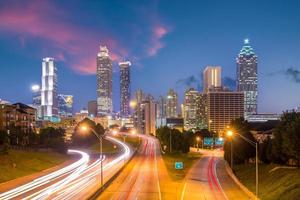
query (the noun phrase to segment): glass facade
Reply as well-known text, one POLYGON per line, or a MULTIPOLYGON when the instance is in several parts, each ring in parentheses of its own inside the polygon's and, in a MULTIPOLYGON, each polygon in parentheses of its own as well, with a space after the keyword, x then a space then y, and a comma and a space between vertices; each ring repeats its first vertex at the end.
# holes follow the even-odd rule
POLYGON ((70 95, 59 94, 58 97, 58 108, 59 116, 63 118, 65 118, 72 117, 73 115, 73 97, 74 96, 70 95))
POLYGON ((112 114, 112 61, 110 58, 108 49, 104 46, 104 47, 100 46, 100 51, 97 56, 97 115, 100 116, 107 116, 112 114))
POLYGON ((242 48, 236 60, 237 64, 237 90, 241 92, 244 92, 244 116, 246 119, 248 115, 255 114, 257 113, 257 97, 258 93, 257 86, 258 77, 257 74, 257 57, 253 49, 249 44, 249 40, 246 39, 242 48))
POLYGON ((120 114, 122 118, 126 118, 129 117, 130 113, 130 109, 129 105, 130 101, 130 88, 131 90, 130 83, 130 68, 131 64, 129 61, 119 62, 120 70, 120 114))

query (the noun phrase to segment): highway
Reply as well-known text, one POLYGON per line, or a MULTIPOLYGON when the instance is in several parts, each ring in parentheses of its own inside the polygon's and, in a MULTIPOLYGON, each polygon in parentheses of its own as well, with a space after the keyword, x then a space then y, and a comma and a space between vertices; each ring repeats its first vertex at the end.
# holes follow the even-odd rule
POLYGON ((132 152, 129 146, 118 140, 108 136, 105 138, 118 145, 122 148, 122 152, 115 156, 109 158, 105 156, 100 159, 92 160, 88 154, 82 151, 74 150, 69 150, 69 153, 78 154, 82 157, 77 161, 61 169, 47 175, 38 178, 30 182, 0 194, 0 200, 17 199, 30 199, 34 200, 39 199, 57 199, 55 200, 64 199, 85 199, 87 198, 100 188, 100 168, 101 162, 103 162, 104 182, 110 179, 123 165, 125 160, 131 156, 132 152))
POLYGON ((235 183, 228 174, 225 167, 225 162, 223 158, 223 152, 219 150, 200 150, 203 155, 201 159, 192 167, 187 176, 183 187, 181 196, 181 200, 197 199, 201 199, 205 200, 209 199, 216 200, 226 200, 230 199, 237 200, 245 200, 250 199, 235 183))
POLYGON ((159 163, 164 161, 162 161, 160 155, 160 148, 157 139, 151 136, 141 136, 143 140, 139 151, 133 160, 129 164, 130 169, 122 173, 106 190, 98 199, 120 199, 124 200, 129 199, 162 199, 160 180, 159 176, 161 175, 159 163))

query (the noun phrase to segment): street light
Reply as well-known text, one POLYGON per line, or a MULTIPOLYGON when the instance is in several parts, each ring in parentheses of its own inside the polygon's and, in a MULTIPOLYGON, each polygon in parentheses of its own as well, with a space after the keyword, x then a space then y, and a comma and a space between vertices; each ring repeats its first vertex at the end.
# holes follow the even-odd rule
POLYGON ((80 127, 81 131, 86 132, 87 130, 91 130, 95 136, 99 139, 100 149, 100 156, 101 172, 101 191, 103 188, 103 159, 102 161, 103 156, 102 145, 103 138, 105 135, 106 134, 101 135, 96 132, 93 128, 83 125, 80 127))
POLYGON ((196 137, 197 145, 197 151, 199 151, 199 145, 200 137, 198 137, 200 136, 196 137))
POLYGON ((243 139, 247 142, 254 147, 255 147, 256 151, 256 199, 258 199, 259 187, 258 178, 259 180, 258 167, 258 142, 255 142, 236 132, 234 134, 233 131, 229 130, 227 132, 227 136, 231 138, 231 167, 233 171, 233 150, 232 146, 233 140, 232 136, 235 134, 242 138, 243 139))

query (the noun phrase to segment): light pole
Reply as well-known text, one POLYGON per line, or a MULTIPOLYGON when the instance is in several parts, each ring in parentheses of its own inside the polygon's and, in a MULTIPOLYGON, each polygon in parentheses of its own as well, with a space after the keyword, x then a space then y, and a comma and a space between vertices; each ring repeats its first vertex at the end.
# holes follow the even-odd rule
POLYGON ((171 130, 172 130, 170 127, 169 135, 170 133, 169 140, 170 154, 172 151, 172 137, 171 130))
POLYGON ((199 150, 199 145, 200 137, 198 136, 196 137, 197 145, 197 153, 199 150))
MULTIPOLYGON (((259 181, 258 166, 258 142, 255 142, 238 133, 233 133, 233 131, 229 131, 231 130, 227 131, 227 136, 230 137, 231 137, 235 134, 242 138, 243 139, 247 142, 254 147, 255 147, 256 153, 256 160, 255 158, 256 162, 255 162, 256 164, 256 199, 258 199, 259 188, 259 184, 258 179, 259 181)), ((233 138, 231 138, 231 166, 233 170, 233 161, 232 157, 233 153, 232 154, 233 148, 232 146, 233 138)))
POLYGON ((81 130, 86 132, 88 129, 92 131, 94 135, 97 135, 95 136, 99 139, 100 149, 100 164, 101 170, 100 168, 101 172, 100 174, 101 176, 101 191, 103 188, 103 157, 102 144, 103 138, 105 135, 106 134, 101 135, 96 132, 93 128, 85 126, 81 126, 81 130))

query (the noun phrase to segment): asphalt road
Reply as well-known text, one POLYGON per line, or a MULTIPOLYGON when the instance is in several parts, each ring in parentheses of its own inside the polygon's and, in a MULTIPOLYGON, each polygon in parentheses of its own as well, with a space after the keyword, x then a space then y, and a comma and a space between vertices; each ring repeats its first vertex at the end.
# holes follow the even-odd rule
POLYGON ((16 186, 15 188, 0 194, 0 200, 13 199, 82 199, 86 199, 100 188, 100 169, 101 161, 103 161, 104 181, 105 182, 119 170, 124 165, 124 159, 128 159, 132 151, 127 145, 113 138, 108 137, 106 138, 119 145, 123 150, 120 154, 110 157, 105 156, 101 159, 91 159, 87 153, 81 151, 73 150, 70 153, 80 154, 81 158, 76 162, 61 169, 44 176, 40 177, 20 186, 16 186))
POLYGON ((153 199, 158 200, 162 199, 160 182, 159 175, 159 165, 163 162, 160 156, 160 151, 158 141, 154 138, 150 136, 142 136, 142 143, 140 148, 137 154, 134 158, 119 176, 113 182, 98 199, 104 199, 102 200, 113 199, 120 199, 124 200, 131 199, 146 199, 144 200, 153 199))
POLYGON ((228 174, 225 167, 225 162, 222 157, 222 152, 218 150, 213 151, 202 151, 203 156, 191 169, 188 174, 182 190, 181 199, 185 199, 188 200, 192 199, 215 200, 226 200, 230 199, 235 200, 245 200, 250 199, 236 184, 231 178, 228 174))

